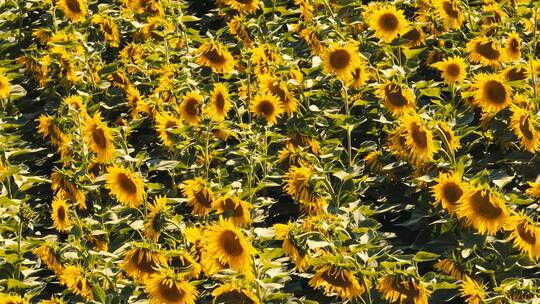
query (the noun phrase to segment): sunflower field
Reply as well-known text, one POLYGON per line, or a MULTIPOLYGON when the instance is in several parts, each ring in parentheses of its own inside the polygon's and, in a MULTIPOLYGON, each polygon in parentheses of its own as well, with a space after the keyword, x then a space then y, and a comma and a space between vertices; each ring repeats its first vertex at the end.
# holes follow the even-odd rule
POLYGON ((81 0, 0 0, 0 304, 125 303, 175 304, 350 303, 371 304, 486 303, 540 303, 540 1, 532 0, 81 0))

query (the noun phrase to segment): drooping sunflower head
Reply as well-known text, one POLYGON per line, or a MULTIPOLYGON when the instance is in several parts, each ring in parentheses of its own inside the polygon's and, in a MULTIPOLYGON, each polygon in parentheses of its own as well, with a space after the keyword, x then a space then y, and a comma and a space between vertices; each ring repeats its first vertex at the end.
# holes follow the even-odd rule
POLYGON ((95 154, 97 162, 103 163, 111 161, 114 157, 115 152, 114 141, 114 137, 111 129, 107 125, 101 118, 101 115, 98 111, 92 118, 88 118, 85 123, 83 131, 85 136, 85 139, 90 148, 95 154))
POLYGON ((64 266, 61 261, 59 256, 56 253, 54 249, 51 245, 46 243, 36 248, 32 251, 36 256, 46 264, 48 268, 52 270, 57 276, 60 276, 64 269, 64 266))
POLYGON ((155 241, 158 239, 161 232, 164 228, 166 223, 166 219, 168 210, 167 203, 167 198, 162 196, 155 197, 154 203, 149 205, 148 215, 146 217, 144 226, 145 228, 144 232, 147 237, 155 241))
POLYGON ((468 276, 466 276, 463 281, 460 289, 461 297, 465 299, 466 303, 485 303, 486 293, 485 289, 485 285, 476 281, 468 276))
POLYGON ((71 292, 84 298, 88 300, 93 300, 92 287, 89 281, 86 276, 85 271, 80 265, 70 265, 65 267, 60 277, 60 283, 66 286, 71 292))
POLYGON ((486 74, 482 73, 482 74, 477 75, 474 85, 475 90, 474 95, 474 103, 479 106, 486 112, 497 112, 509 106, 511 102, 512 89, 500 75, 494 74, 486 74))
POLYGON ((458 216, 466 221, 466 223, 472 226, 481 233, 486 233, 490 235, 496 234, 502 227, 505 221, 509 215, 509 211, 504 201, 498 192, 486 186, 470 186, 465 192, 458 203, 457 212, 458 216))
POLYGON ((146 197, 146 193, 144 189, 144 182, 140 176, 130 170, 118 165, 113 165, 107 168, 107 173, 105 177, 106 182, 105 186, 116 199, 122 204, 131 208, 135 208, 141 204, 146 197))
POLYGON ((399 116, 408 111, 415 109, 416 105, 415 96, 413 91, 409 88, 404 85, 392 82, 387 82, 387 83, 380 85, 377 91, 377 94, 387 109, 394 115, 399 116))
POLYGON ((426 44, 426 34, 422 28, 423 27, 416 26, 418 27, 413 27, 411 28, 406 32, 402 35, 402 38, 408 41, 407 45, 411 47, 418 47, 426 44))
POLYGON ((85 21, 87 13, 87 5, 85 0, 57 0, 57 6, 61 9, 65 16, 69 18, 73 22, 85 21))
POLYGON ((261 4, 258 0, 223 0, 225 4, 238 11, 242 13, 253 13, 258 9, 261 4))
POLYGON ((436 63, 432 65, 440 71, 445 82, 451 84, 458 82, 462 82, 467 78, 466 64, 463 58, 455 56, 436 63))
POLYGON ((504 79, 508 81, 519 81, 527 79, 529 76, 529 71, 526 67, 518 65, 514 66, 510 66, 503 70, 501 73, 504 79))
POLYGON ((540 259, 540 228, 535 224, 533 220, 524 213, 520 212, 509 217, 504 224, 504 229, 510 232, 510 237, 513 241, 514 247, 518 249, 532 260, 536 260, 540 259))
POLYGON ((538 120, 535 115, 528 110, 517 106, 512 106, 512 115, 510 121, 510 126, 512 130, 519 140, 522 148, 532 153, 535 153, 540 150, 540 133, 537 129, 538 124, 538 120))
POLYGON ((54 226, 58 231, 68 231, 71 227, 71 223, 69 217, 69 207, 65 199, 62 194, 57 194, 54 198, 52 203, 52 207, 51 216, 53 220, 54 226))
POLYGON ((197 215, 206 216, 211 211, 212 205, 215 199, 212 191, 210 187, 206 181, 202 177, 197 177, 197 178, 184 181, 180 187, 182 191, 183 196, 187 199, 187 204, 193 208, 192 213, 193 215, 197 215))
POLYGON ((193 258, 191 254, 185 251, 181 250, 182 251, 170 251, 167 255, 169 268, 174 271, 178 275, 183 277, 185 280, 196 279, 198 278, 202 270, 201 265, 193 258))
POLYGON ((287 194, 291 195, 294 199, 300 203, 301 211, 310 214, 317 214, 323 212, 326 202, 325 198, 317 190, 314 177, 315 177, 315 173, 312 167, 301 163, 299 166, 291 166, 288 172, 284 175, 283 180, 285 184, 283 188, 287 194))
POLYGON ((447 122, 443 121, 438 121, 437 123, 440 130, 442 134, 440 134, 441 138, 443 136, 445 137, 440 139, 446 144, 447 148, 455 152, 461 148, 460 137, 456 135, 454 131, 450 125, 447 122))
POLYGON ((195 301, 199 293, 196 289, 195 286, 175 274, 171 271, 161 271, 152 275, 146 282, 146 289, 150 298, 150 304, 161 304, 165 303, 172 304, 195 304, 195 301))
POLYGON ((165 146, 170 150, 174 149, 175 145, 180 139, 181 135, 179 133, 179 128, 183 127, 182 121, 178 118, 166 112, 158 112, 155 116, 155 127, 160 139, 165 146))
POLYGON ((432 131, 428 127, 427 125, 420 116, 411 112, 402 116, 400 120, 400 126, 397 128, 402 128, 404 131, 405 143, 411 160, 416 164, 424 163, 432 160, 436 150, 434 143, 432 131))
POLYGON ((262 90, 267 92, 279 98, 280 103, 286 113, 290 114, 294 113, 297 109, 298 105, 296 98, 292 95, 285 81, 283 81, 277 77, 270 74, 264 74, 259 76, 259 86, 262 90))
POLYGON ((250 214, 250 210, 252 207, 250 203, 246 201, 241 200, 237 195, 231 196, 226 195, 216 200, 212 204, 212 208, 219 214, 228 219, 237 226, 244 226, 250 223, 251 218, 250 214))
POLYGON ((456 262, 453 258, 446 258, 442 259, 434 265, 434 268, 439 271, 445 274, 453 277, 457 279, 462 280, 466 277, 467 277, 467 274, 462 271, 459 267, 456 262))
POLYGON ((0 303, 3 304, 28 304, 30 303, 27 299, 20 296, 20 295, 4 293, 0 293, 0 303))
POLYGON ((390 42, 398 36, 403 34, 407 31, 409 24, 402 10, 398 10, 394 5, 386 5, 384 6, 380 6, 376 11, 369 15, 368 21, 370 28, 375 31, 375 36, 380 39, 388 43, 390 42))
POLYGON ((467 48, 470 53, 470 58, 472 62, 482 64, 480 65, 487 66, 497 67, 506 61, 506 56, 499 44, 490 38, 484 37, 477 37, 470 40, 467 44, 467 48))
POLYGON ((528 182, 529 187, 526 191, 526 194, 533 198, 540 199, 540 181, 536 181, 538 182, 528 182))
POLYGON ((307 249, 304 249, 304 246, 297 241, 296 235, 297 235, 303 232, 301 228, 290 221, 288 224, 274 224, 274 228, 276 239, 283 239, 283 248, 286 254, 293 260, 295 264, 295 268, 300 272, 304 272, 308 265, 309 254, 307 249))
POLYGON ((216 288, 212 293, 213 299, 213 304, 260 304, 261 302, 257 296, 254 292, 246 288, 235 282, 231 283, 225 283, 216 288))
POLYGON ((208 42, 200 46, 198 51, 199 55, 196 61, 197 64, 211 68, 213 72, 220 73, 229 73, 233 71, 235 66, 235 61, 231 53, 221 44, 208 42))
POLYGON ((449 213, 454 214, 459 203, 461 198, 465 192, 467 187, 467 184, 463 182, 461 178, 458 174, 454 173, 440 173, 436 180, 437 184, 433 186, 432 191, 435 198, 438 203, 442 203, 443 207, 448 210, 449 213))
POLYGON ((67 175, 63 170, 57 170, 51 173, 51 187, 54 192, 62 195, 66 198, 72 203, 77 204, 80 209, 86 209, 86 194, 77 186, 75 182, 72 182, 71 177, 67 175))
POLYGON ((202 101, 202 96, 197 92, 189 92, 183 96, 182 101, 180 105, 179 113, 183 120, 192 125, 198 125, 200 122, 200 117, 201 109, 200 109, 202 101))
POLYGON ((429 296, 431 292, 419 278, 408 274, 400 273, 395 273, 382 276, 377 284, 377 288, 386 300, 390 302, 413 303, 416 304, 427 304, 429 296))
POLYGON ((517 32, 512 32, 507 36, 504 48, 507 58, 511 59, 512 60, 519 60, 521 57, 521 48, 522 40, 517 32))
POLYGON ((357 67, 354 68, 351 75, 352 77, 349 83, 349 86, 354 89, 359 89, 363 87, 366 84, 370 77, 368 70, 366 68, 364 63, 360 63, 357 67))
POLYGON ((338 265, 331 264, 323 266, 316 270, 315 274, 308 283, 315 288, 323 288, 326 295, 329 295, 334 293, 344 300, 351 300, 362 295, 366 290, 365 286, 359 282, 353 272, 349 269, 341 267, 338 265))
POLYGON ((111 47, 118 47, 120 43, 120 33, 116 24, 111 17, 98 14, 93 15, 91 19, 93 24, 98 25, 105 39, 111 47))
POLYGON ((249 276, 252 276, 253 266, 253 256, 257 251, 245 236, 242 231, 238 228, 229 220, 224 220, 221 218, 218 222, 208 227, 207 231, 205 233, 205 254, 213 258, 222 265, 226 265, 232 269, 249 276))
POLYGON ((260 118, 264 118, 270 126, 277 122, 277 118, 281 116, 284 111, 281 105, 278 97, 268 92, 264 92, 254 97, 251 103, 251 111, 255 117, 260 118))
POLYGON ((153 250, 141 245, 134 244, 133 248, 127 252, 123 260, 122 266, 128 275, 136 280, 142 282, 149 278, 153 274, 158 273, 160 268, 167 266, 167 260, 165 256, 158 251, 153 250))
POLYGON ((226 86, 222 83, 218 83, 214 85, 214 87, 209 104, 204 113, 211 119, 217 122, 220 122, 227 118, 229 112, 232 107, 232 104, 229 98, 229 92, 226 86))
POLYGON ((461 26, 464 20, 464 15, 461 9, 459 0, 433 0, 433 5, 436 10, 436 14, 438 19, 442 21, 444 28, 448 29, 452 28, 457 29, 461 28, 461 26))
POLYGON ((10 96, 11 90, 11 84, 9 78, 8 79, 0 69, 0 101, 1 99, 5 99, 10 96))
POLYGON ((363 159, 372 171, 377 173, 381 171, 383 167, 382 158, 383 155, 381 150, 374 150, 364 156, 363 159))
POLYGON ((335 74, 337 77, 346 82, 352 78, 352 74, 355 68, 359 66, 361 62, 360 59, 357 44, 353 42, 349 42, 344 45, 336 42, 326 49, 322 57, 324 72, 327 74, 335 74))

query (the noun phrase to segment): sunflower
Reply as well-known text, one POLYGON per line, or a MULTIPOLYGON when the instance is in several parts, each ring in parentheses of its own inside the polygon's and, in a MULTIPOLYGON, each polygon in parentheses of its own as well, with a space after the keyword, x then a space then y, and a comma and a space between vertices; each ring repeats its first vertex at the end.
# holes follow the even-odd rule
POLYGON ((108 41, 111 47, 118 47, 120 43, 120 36, 118 28, 116 24, 110 16, 104 16, 97 14, 91 17, 92 23, 99 26, 100 29, 103 34, 106 41, 108 41))
POLYGON ((254 48, 253 47, 252 53, 250 58, 250 62, 255 66, 255 72, 257 76, 258 76, 270 73, 277 66, 283 63, 283 59, 281 55, 278 50, 276 50, 274 46, 269 44, 261 44, 254 48))
POLYGON ((150 297, 150 304, 195 304, 195 301, 199 293, 193 285, 179 277, 170 271, 164 271, 152 275, 146 282, 146 289, 150 297))
POLYGON ((226 4, 232 8, 240 12, 253 13, 257 10, 260 5, 259 0, 223 0, 225 4, 226 4))
POLYGON ((264 74, 259 77, 259 86, 262 91, 266 91, 279 98, 281 106, 286 113, 291 114, 295 112, 298 107, 298 103, 295 97, 292 95, 287 86, 287 83, 270 74, 264 74))
POLYGON ((212 191, 205 180, 201 177, 197 177, 197 178, 185 181, 180 187, 182 191, 183 196, 187 199, 187 204, 193 208, 192 213, 194 215, 199 215, 204 216, 208 214, 211 210, 212 204, 215 199, 212 191))
POLYGON ((212 203, 212 208, 219 214, 228 219, 235 225, 240 227, 249 224, 251 219, 250 210, 253 206, 248 202, 240 199, 238 196, 234 195, 235 196, 225 196, 220 198, 216 200, 212 203))
POLYGON ((202 101, 202 96, 197 92, 189 92, 183 96, 179 111, 180 111, 180 116, 188 123, 192 125, 198 125, 200 122, 200 108, 202 101))
POLYGON ((504 229, 511 232, 510 236, 509 238, 513 240, 514 247, 518 249, 523 253, 528 255, 529 259, 534 260, 540 259, 540 228, 527 216, 522 212, 510 216, 506 221, 504 225, 504 229))
POLYGON ((528 195, 533 198, 540 199, 540 182, 528 182, 529 188, 525 191, 527 195, 528 195))
POLYGON ((359 66, 361 62, 358 54, 359 52, 357 43, 353 42, 349 42, 344 45, 336 42, 326 49, 322 56, 324 73, 329 74, 335 74, 340 79, 345 82, 349 81, 352 77, 352 74, 355 68, 359 66))
POLYGON ((411 276, 399 274, 395 274, 391 275, 385 275, 380 278, 377 288, 386 300, 393 303, 399 301, 400 303, 423 304, 427 304, 431 291, 427 289, 423 283, 418 278, 411 276))
POLYGON ((159 135, 158 135, 163 144, 170 150, 174 149, 175 145, 178 141, 180 136, 174 131, 182 126, 181 120, 174 116, 166 112, 158 112, 155 116, 155 127, 159 135))
POLYGON ((448 210, 448 213, 455 214, 456 209, 461 198, 465 192, 467 187, 467 184, 463 182, 461 177, 455 173, 439 173, 439 177, 434 180, 438 183, 432 187, 432 191, 435 198, 436 202, 441 203, 444 208, 448 210))
POLYGON ((291 222, 287 224, 274 224, 274 228, 276 239, 280 240, 283 239, 283 248, 286 254, 293 260, 295 264, 295 268, 300 272, 304 272, 308 265, 308 260, 309 256, 307 251, 301 248, 296 239, 294 233, 298 231, 295 224, 291 222))
POLYGON ((47 267, 55 273, 58 278, 63 271, 64 267, 59 257, 51 246, 47 244, 43 244, 32 251, 35 255, 47 265, 47 267))
POLYGON ((183 251, 170 251, 167 255, 168 263, 169 267, 176 273, 181 276, 184 280, 188 280, 195 279, 199 278, 202 268, 200 264, 192 257, 190 253, 183 251))
POLYGON ((456 135, 451 126, 446 122, 442 121, 438 121, 437 123, 441 132, 445 139, 449 149, 455 152, 461 148, 460 137, 456 135))
POLYGON ((333 293, 337 294, 340 298, 350 300, 360 296, 366 292, 366 288, 360 284, 352 271, 335 265, 326 265, 316 270, 316 271, 313 277, 309 280, 309 285, 315 288, 323 287, 325 294, 329 295, 333 293))
POLYGON ((362 61, 358 66, 354 68, 351 75, 352 77, 349 83, 349 86, 354 89, 360 89, 366 84, 370 77, 366 69, 366 64, 362 61))
POLYGON ((498 192, 486 186, 478 186, 474 187, 470 186, 465 192, 458 203, 457 212, 458 216, 466 221, 470 225, 471 225, 481 233, 486 233, 490 235, 496 234, 502 227, 509 214, 508 208, 498 192))
POLYGON ((501 72, 502 77, 508 81, 518 81, 527 79, 529 76, 529 71, 526 67, 518 65, 516 66, 512 66, 508 67, 501 72))
POLYGON ((441 71, 443 79, 446 83, 451 84, 458 82, 462 82, 467 78, 466 64, 464 60, 460 57, 456 56, 449 58, 431 65, 441 71))
POLYGON ((462 298, 464 298, 467 304, 480 304, 485 303, 486 294, 485 289, 485 285, 477 282, 473 279, 467 276, 463 280, 460 290, 462 298))
POLYGON ((383 167, 383 164, 381 160, 382 156, 383 156, 382 151, 378 150, 374 150, 372 151, 366 155, 365 155, 363 159, 365 162, 373 172, 377 173, 381 171, 383 167))
POLYGON ((6 77, 0 69, 0 99, 5 99, 9 97, 12 87, 11 89, 11 84, 9 78, 6 77))
POLYGON ((213 300, 212 304, 260 304, 261 302, 255 293, 241 286, 237 283, 224 283, 218 287, 212 292, 213 300))
POLYGON ((60 283, 66 286, 71 292, 84 298, 87 300, 93 300, 92 287, 89 282, 85 275, 84 269, 78 265, 70 265, 65 267, 60 277, 60 283))
POLYGON ((520 141, 522 148, 532 153, 535 153, 540 150, 540 136, 539 131, 535 128, 538 124, 538 120, 536 115, 525 109, 521 108, 517 106, 511 106, 512 114, 510 121, 510 127, 514 133, 520 141))
POLYGON ((229 73, 233 71, 235 66, 235 61, 233 57, 229 51, 227 51, 223 45, 216 43, 206 43, 201 45, 198 50, 199 56, 196 61, 197 64, 211 68, 213 72, 220 73, 229 73))
POLYGON ((277 118, 284 112, 283 108, 280 103, 279 98, 272 94, 268 92, 263 92, 254 97, 251 103, 251 111, 255 117, 264 117, 269 125, 273 125, 277 122, 277 118))
POLYGON ((477 75, 474 85, 475 90, 474 93, 474 103, 479 106, 486 112, 490 112, 492 113, 500 111, 510 105, 511 99, 512 89, 500 75, 480 73, 482 74, 477 75))
POLYGON ((326 201, 315 189, 313 183, 314 171, 311 167, 304 165, 298 166, 291 166, 288 172, 284 175, 283 180, 285 184, 283 188, 285 192, 291 196, 300 203, 301 210, 310 214, 315 214, 323 212, 326 201))
POLYGON ((439 20, 441 20, 445 29, 449 29, 451 28, 456 29, 460 29, 462 24, 464 20, 464 15, 461 9, 459 4, 459 0, 434 0, 433 3, 433 7, 435 8, 436 14, 439 20))
POLYGON ((380 7, 375 11, 369 15, 368 23, 371 29, 375 31, 375 37, 379 38, 388 43, 390 42, 398 36, 406 33, 409 26, 407 19, 406 19, 402 10, 398 10, 394 5, 385 5, 380 7))
POLYGON ((417 164, 427 162, 433 159, 433 156, 436 151, 434 144, 432 131, 427 126, 420 116, 413 113, 409 113, 401 117, 400 122, 400 126, 397 128, 403 129, 403 136, 405 139, 405 145, 412 161, 417 164))
POLYGON ((58 123, 51 115, 41 114, 38 119, 38 133, 41 134, 43 138, 49 138, 53 146, 57 147, 63 157, 69 153, 69 145, 71 141, 70 137, 62 131, 58 125, 58 123))
POLYGON ((154 203, 149 205, 149 211, 146 217, 144 226, 145 228, 144 232, 146 236, 154 241, 156 241, 159 237, 161 230, 163 230, 165 225, 165 217, 166 219, 168 209, 167 204, 167 198, 162 196, 155 197, 154 203))
POLYGON ((508 59, 515 60, 519 60, 521 57, 521 48, 522 40, 519 35, 519 34, 515 32, 511 32, 506 39, 504 50, 508 59))
POLYGON ((70 229, 71 225, 69 218, 69 207, 62 194, 56 194, 52 202, 52 207, 51 216, 53 220, 54 226, 58 231, 66 231, 70 229))
POLYGON ((106 182, 105 186, 118 201, 125 206, 135 208, 143 202, 146 196, 146 193, 144 189, 144 181, 136 174, 130 170, 118 165, 114 165, 107 168, 107 173, 105 177, 106 182))
POLYGON ((231 221, 220 218, 219 222, 208 227, 207 231, 205 233, 205 254, 208 257, 214 258, 222 265, 226 265, 232 269, 249 276, 252 276, 253 266, 253 255, 258 252, 245 237, 241 230, 235 226, 231 221))
POLYGON ((407 45, 411 47, 418 47, 426 44, 426 34, 422 28, 417 26, 418 27, 413 27, 411 28, 406 32, 402 35, 402 38, 408 41, 407 45))
POLYGON ((85 139, 90 148, 96 155, 96 161, 101 163, 105 163, 111 161, 114 157, 115 152, 114 141, 114 137, 111 129, 107 125, 101 118, 101 114, 98 112, 94 114, 93 118, 88 118, 85 123, 83 131, 85 136, 85 139))
POLYGON ((462 280, 466 277, 467 277, 467 274, 463 272, 452 258, 444 258, 435 264, 434 267, 437 270, 445 274, 453 277, 457 279, 462 280))
POLYGON ((12 294, 0 293, 0 304, 29 304, 30 302, 24 298, 18 295, 12 294))
POLYGON ((63 12, 65 16, 69 18, 73 22, 77 22, 86 20, 87 10, 86 0, 57 0, 57 5, 63 12))
POLYGON ((42 300, 38 303, 41 304, 66 304, 62 298, 58 298, 54 296, 53 296, 48 300, 42 300))
POLYGON ((214 121, 219 122, 223 121, 224 119, 228 117, 228 113, 232 106, 232 104, 229 98, 229 93, 227 88, 223 83, 218 83, 214 85, 209 105, 206 109, 205 113, 208 117, 214 121))
POLYGON ((56 169, 51 175, 51 187, 54 193, 62 195, 72 203, 77 204, 80 209, 86 209, 86 194, 82 191, 79 188, 75 183, 71 181, 71 178, 62 171, 56 169))
POLYGON ((467 48, 470 53, 470 57, 471 61, 475 63, 479 63, 484 66, 488 66, 497 67, 502 63, 506 61, 506 56, 501 48, 498 43, 489 38, 485 37, 477 37, 467 42, 467 48))
POLYGON ((161 267, 165 267, 167 264, 167 259, 160 252, 136 245, 127 252, 123 260, 122 265, 123 268, 129 276, 138 281, 143 282, 153 274, 157 273, 161 267))
POLYGON ((401 115, 405 112, 410 110, 414 110, 416 106, 415 96, 413 91, 409 88, 403 85, 392 82, 387 83, 379 86, 377 93, 382 102, 386 107, 392 114, 397 116, 401 115))

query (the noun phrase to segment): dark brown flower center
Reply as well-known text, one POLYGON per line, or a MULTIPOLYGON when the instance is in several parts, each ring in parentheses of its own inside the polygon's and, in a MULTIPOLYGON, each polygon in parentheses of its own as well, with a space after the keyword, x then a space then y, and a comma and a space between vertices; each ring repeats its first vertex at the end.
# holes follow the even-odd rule
POLYGON ((80 4, 78 0, 66 0, 65 2, 69 10, 74 13, 81 13, 82 11, 80 4))
POLYGON ((421 36, 421 34, 419 30, 415 28, 413 28, 413 29, 409 31, 403 35, 403 38, 413 42, 416 41, 420 40, 421 36))
POLYGON ((190 98, 185 101, 185 110, 186 114, 190 117, 196 117, 198 114, 198 107, 197 107, 199 103, 197 99, 193 98, 190 98))
POLYGON ((513 81, 522 80, 526 78, 527 76, 526 72, 527 73, 526 69, 518 67, 517 67, 509 70, 506 74, 506 79, 509 81, 513 81))
POLYGON ((532 140, 534 136, 534 135, 530 127, 531 127, 530 120, 528 116, 522 116, 520 119, 519 127, 524 137, 530 140, 532 140))
POLYGON ((185 293, 183 290, 179 289, 175 283, 169 284, 171 282, 167 282, 167 280, 163 280, 159 283, 159 287, 158 289, 160 297, 164 300, 165 303, 178 303, 185 297, 185 293))
POLYGON ((66 217, 66 211, 64 207, 65 206, 59 206, 57 212, 57 216, 61 222, 65 221, 66 217))
POLYGON ((407 105, 408 101, 402 93, 402 88, 396 84, 393 83, 388 85, 385 88, 385 94, 388 101, 393 105, 397 107, 403 107, 407 105))
POLYGON ((223 249, 228 255, 233 256, 238 256, 243 253, 243 248, 237 235, 233 231, 227 230, 228 231, 224 231, 221 235, 221 244, 223 249))
POLYGON ((451 18, 456 19, 459 17, 459 11, 456 6, 455 4, 450 1, 444 1, 442 7, 446 14, 451 17, 451 18))
POLYGON ((527 229, 526 224, 523 222, 516 226, 516 229, 518 233, 522 240, 529 244, 534 245, 536 242, 536 237, 531 231, 531 229, 527 229))
POLYGON ((444 199, 449 203, 453 205, 455 205, 461 197, 463 193, 463 191, 459 185, 453 182, 449 182, 445 184, 444 185, 442 190, 444 199))
POLYGON ((243 292, 241 290, 235 289, 233 290, 222 293, 219 295, 214 299, 215 303, 226 304, 251 304, 255 303, 254 301, 243 292))
POLYGON ((339 49, 332 51, 329 57, 331 67, 338 70, 346 68, 350 63, 351 59, 351 55, 347 50, 343 49, 339 49))
POLYGON ((519 41, 517 39, 513 38, 512 38, 509 44, 510 48, 511 51, 515 53, 519 52, 519 41))
POLYGON ((153 253, 145 250, 143 249, 139 249, 133 255, 130 262, 136 267, 138 271, 144 273, 149 274, 156 273, 158 269, 156 269, 159 265, 153 257, 153 253))
POLYGON ((331 269, 324 271, 321 276, 323 280, 334 286, 342 288, 346 288, 352 285, 352 283, 350 279, 346 276, 345 271, 341 270, 332 271, 332 269, 331 269))
POLYGON ((417 123, 413 123, 411 135, 416 146, 423 149, 427 147, 428 145, 427 140, 428 142, 427 134, 423 128, 419 125, 417 123))
POLYGON ((96 145, 101 149, 106 149, 107 147, 107 140, 105 136, 104 130, 100 128, 94 128, 93 132, 92 133, 92 137, 96 145))
POLYGON ((378 21, 379 26, 384 30, 382 31, 392 32, 396 30, 399 24, 399 21, 397 17, 392 13, 386 13, 382 15, 381 15, 378 21))
POLYGON ((233 217, 242 217, 244 213, 243 210, 242 206, 240 203, 236 204, 235 203, 231 198, 226 198, 223 202, 222 208, 224 209, 224 213, 226 213, 233 217))
POLYGON ((212 200, 208 191, 203 187, 200 190, 196 191, 194 191, 194 194, 193 194, 198 203, 203 206, 207 208, 210 208, 211 206, 212 200))
POLYGON ((502 213, 501 208, 492 204, 490 198, 489 192, 485 191, 477 190, 470 198, 471 203, 471 207, 472 207, 476 215, 478 215, 484 218, 491 219, 495 219, 499 217, 502 213))
POLYGON ((216 49, 214 48, 210 50, 205 52, 203 55, 204 57, 212 63, 214 64, 221 65, 225 63, 226 61, 225 57, 216 49))
POLYGON ((484 87, 486 94, 487 100, 489 103, 498 104, 504 104, 506 100, 507 94, 506 89, 503 84, 498 81, 494 80, 489 80, 484 86, 484 87))
POLYGON ((274 105, 271 101, 267 100, 261 100, 257 105, 257 112, 262 113, 265 117, 269 117, 272 116, 275 110, 274 105))
POLYGON ((476 50, 481 56, 491 60, 497 60, 500 58, 501 54, 498 50, 494 48, 493 43, 492 41, 489 41, 485 43, 481 43, 477 45, 476 50))
POLYGON ((215 104, 216 108, 219 112, 223 112, 225 107, 225 99, 222 93, 221 92, 217 92, 217 93, 215 96, 215 104))
POLYGON ((130 194, 135 194, 137 191, 137 187, 133 180, 124 173, 119 173, 118 176, 118 182, 123 191, 127 192, 130 194))
POLYGON ((445 71, 448 76, 453 77, 457 77, 461 74, 461 70, 459 65, 455 63, 450 63, 452 64, 448 64, 445 71))

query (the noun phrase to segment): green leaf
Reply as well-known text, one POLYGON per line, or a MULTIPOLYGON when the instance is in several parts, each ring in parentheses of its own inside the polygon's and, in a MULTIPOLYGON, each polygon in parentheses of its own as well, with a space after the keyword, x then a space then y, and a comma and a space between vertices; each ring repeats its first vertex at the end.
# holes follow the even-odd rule
POLYGON ((416 253, 413 259, 414 261, 419 262, 429 261, 437 259, 440 255, 438 254, 428 252, 424 251, 420 251, 416 253))

